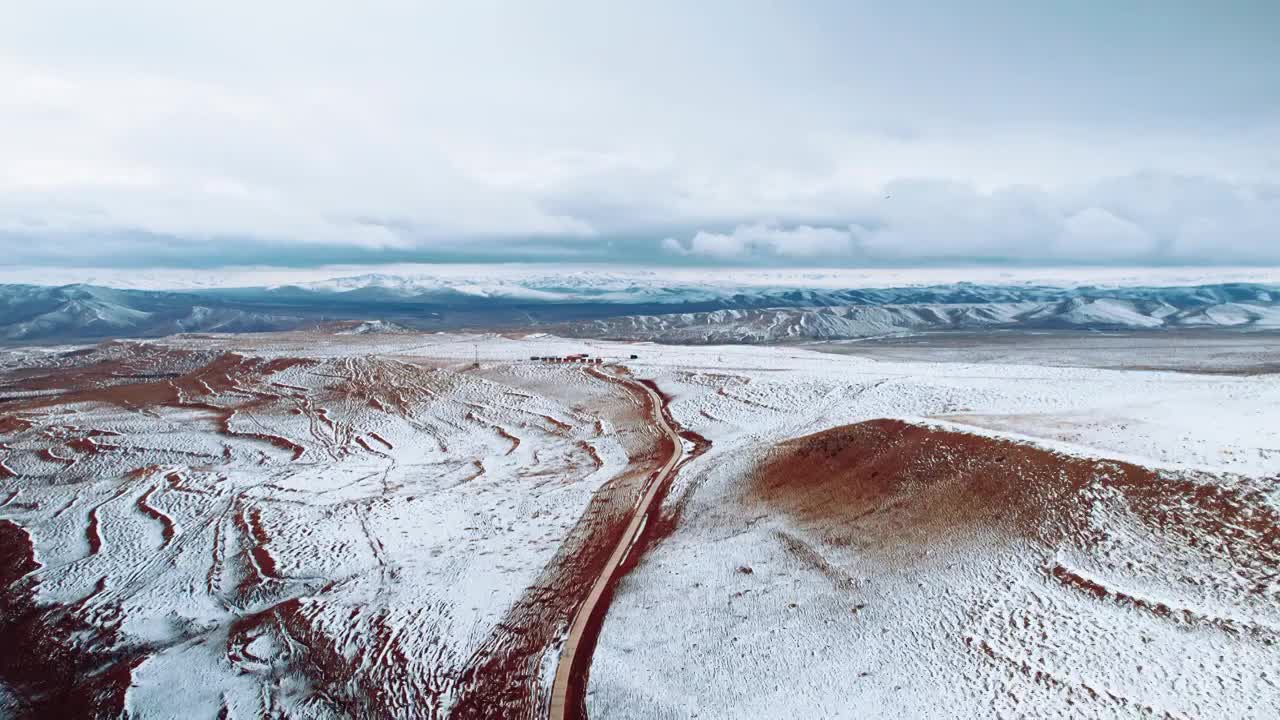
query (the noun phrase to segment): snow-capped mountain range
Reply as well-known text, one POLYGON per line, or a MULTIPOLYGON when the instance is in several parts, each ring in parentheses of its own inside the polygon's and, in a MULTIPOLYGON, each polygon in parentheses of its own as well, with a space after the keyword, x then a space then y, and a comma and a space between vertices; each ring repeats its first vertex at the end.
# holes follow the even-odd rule
POLYGON ((902 333, 997 329, 1154 329, 1205 327, 1280 330, 1280 283, 1257 282, 1151 285, 1128 282, 1099 287, 1068 280, 1055 284, 1014 281, 982 283, 960 282, 873 287, 858 280, 842 287, 826 274, 705 274, 700 277, 674 271, 667 279, 655 274, 576 271, 481 275, 401 275, 380 273, 257 287, 168 290, 120 289, 81 284, 54 286, 23 284, 0 285, 0 339, 8 343, 61 341, 130 336, 157 336, 183 332, 249 332, 305 328, 340 321, 367 320, 422 330, 462 329, 540 330, 566 335, 687 343, 726 342, 758 343, 867 337, 902 333))

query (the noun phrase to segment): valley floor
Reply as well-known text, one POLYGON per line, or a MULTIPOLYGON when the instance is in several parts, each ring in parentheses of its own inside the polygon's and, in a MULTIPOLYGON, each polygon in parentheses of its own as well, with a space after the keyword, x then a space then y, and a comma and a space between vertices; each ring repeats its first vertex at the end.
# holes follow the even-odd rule
POLYGON ((1209 330, 1118 331, 1022 331, 925 333, 853 340, 807 343, 805 349, 851 355, 884 361, 910 361, 1046 365, 1050 366, 1183 371, 1210 374, 1257 374, 1280 373, 1280 334, 1274 331, 1210 329, 1209 330))

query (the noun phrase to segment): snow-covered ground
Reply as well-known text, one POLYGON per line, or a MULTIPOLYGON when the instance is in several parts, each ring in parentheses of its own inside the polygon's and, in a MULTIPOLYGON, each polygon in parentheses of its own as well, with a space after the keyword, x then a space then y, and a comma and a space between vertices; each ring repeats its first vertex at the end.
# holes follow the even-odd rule
MULTIPOLYGON (((1233 594, 1250 565, 1210 548, 1190 549, 1126 516, 1123 499, 1101 484, 1088 510, 1109 541, 1093 556, 1076 545, 1048 546, 1001 534, 938 537, 938 544, 859 535, 753 493, 754 474, 780 441, 881 417, 1012 441, 1088 461, 1120 461, 1250 499, 1246 510, 1265 518, 1280 506, 1280 378, 1017 365, 878 361, 789 348, 665 346, 532 336, 371 333, 355 335, 296 333, 175 338, 147 343, 113 343, 83 355, 11 352, 5 354, 0 519, 28 532, 40 567, 23 580, 37 606, 62 608, 41 652, 70 645, 97 667, 126 662, 126 706, 139 717, 212 714, 340 717, 375 712, 404 716, 476 712, 473 674, 523 641, 530 616, 570 610, 534 599, 566 589, 558 569, 586 550, 582 520, 635 501, 630 479, 653 456, 654 432, 624 388, 575 366, 535 363, 530 357, 588 352, 657 382, 677 423, 710 439, 711 449, 681 469, 663 508, 675 531, 650 549, 616 590, 591 665, 587 707, 593 717, 861 717, 1070 716, 1275 717, 1280 589, 1273 572, 1249 605, 1233 594), (1140 609, 1160 604, 1248 629, 1241 634, 1140 609), (1060 566, 1078 589, 1045 578, 1060 566), (1108 597, 1089 596, 1090 583, 1111 589, 1108 597)), ((521 656, 522 669, 544 678, 554 667, 555 627, 521 656)), ((526 676, 521 692, 542 693, 526 676)))
MULTIPOLYGON (((679 516, 674 530, 622 582, 603 628, 592 668, 588 705, 593 717, 1164 717, 1267 718, 1280 711, 1280 593, 1275 517, 1280 504, 1280 376, 1237 377, 987 364, 882 363, 852 358, 829 360, 790 350, 707 348, 648 353, 642 370, 673 396, 675 419, 713 440, 712 450, 683 470, 668 511, 679 516), (1159 470, 1172 489, 1181 478, 1212 497, 1225 492, 1247 498, 1243 512, 1266 520, 1251 535, 1229 523, 1223 533, 1181 538, 1179 525, 1157 526, 1133 520, 1129 497, 1107 485, 1107 464, 1098 464, 1098 492, 1080 496, 1077 506, 1104 540, 1083 549, 1069 542, 1045 543, 993 530, 955 536, 945 524, 922 531, 893 513, 910 513, 923 500, 910 492, 892 496, 882 506, 888 526, 864 527, 858 515, 813 516, 851 487, 797 513, 751 496, 752 475, 778 442, 820 430, 884 416, 1019 441, 1077 458, 1120 460, 1159 470), (1234 536, 1242 545, 1223 549, 1234 536)), ((784 465, 778 482, 805 480, 784 465)), ((954 469, 940 468, 938 482, 957 482, 954 469)), ((943 504, 938 513, 969 512, 943 504)))
MULTIPOLYGON (((1189 468, 1260 475, 1280 473, 1280 375, 1216 375, 982 363, 879 362, 867 358, 832 356, 795 347, 683 346, 564 339, 548 336, 484 337, 439 334, 429 347, 431 355, 465 360, 478 350, 485 361, 519 361, 530 355, 586 352, 624 361, 640 377, 652 378, 676 399, 672 409, 678 422, 724 445, 793 437, 825 428, 876 418, 926 419, 993 435, 1032 439, 1044 445, 1083 455, 1128 460, 1150 467, 1189 468), (1009 418, 1018 418, 1017 429, 1006 428, 1009 418)), ((1140 355, 1126 360, 1135 364, 1149 359, 1140 355)))
POLYGON ((521 668, 539 668, 572 609, 573 596, 558 585, 581 582, 580 547, 633 505, 658 435, 626 389, 581 367, 440 361, 426 348, 362 346, 356 338, 333 337, 304 344, 319 352, 297 354, 288 343, 238 351, 217 341, 114 343, 82 353, 30 355, 9 366, 0 450, 0 517, 33 543, 36 567, 5 593, 11 613, 1 629, 12 656, 44 677, 5 677, 37 712, 127 713, 134 717, 252 717, 437 716, 462 705, 494 702, 485 683, 488 662, 502 664, 503 681, 520 682, 533 702, 547 689, 521 668), (91 679, 104 687, 70 692, 58 683, 91 679), (34 611, 39 621, 18 623, 34 611))

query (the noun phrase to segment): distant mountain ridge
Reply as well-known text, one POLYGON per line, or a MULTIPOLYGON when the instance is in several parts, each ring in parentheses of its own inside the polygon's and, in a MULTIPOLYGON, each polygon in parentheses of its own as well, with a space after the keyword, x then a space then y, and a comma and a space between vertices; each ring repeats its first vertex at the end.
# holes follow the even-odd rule
POLYGON ((838 339, 913 332, 998 329, 1150 329, 1189 327, 1280 329, 1280 286, 1251 283, 1232 283, 1163 287, 1058 287, 1043 285, 954 284, 881 288, 818 288, 615 282, 608 278, 543 276, 516 282, 425 281, 386 275, 368 275, 295 285, 190 291, 122 290, 82 284, 58 286, 0 285, 0 339, 7 343, 75 341, 115 337, 157 336, 183 332, 254 332, 294 329, 344 321, 376 321, 390 327, 425 330, 486 329, 536 329, 568 335, 678 342, 736 342, 761 343, 811 339, 838 339))
POLYGON ((998 330, 1116 330, 1192 328, 1280 329, 1280 306, 1228 302, 1178 308, 1160 301, 1076 297, 1062 300, 1035 302, 881 305, 852 305, 812 308, 806 307, 719 310, 710 312, 616 317, 569 325, 559 332, 571 336, 654 341, 669 343, 772 343, 792 341, 849 339, 911 333, 998 330))

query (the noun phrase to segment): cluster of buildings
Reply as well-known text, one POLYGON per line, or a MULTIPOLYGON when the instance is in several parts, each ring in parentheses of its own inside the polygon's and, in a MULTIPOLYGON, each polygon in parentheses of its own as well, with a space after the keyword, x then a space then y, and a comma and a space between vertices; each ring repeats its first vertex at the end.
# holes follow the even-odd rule
MULTIPOLYGON (((579 363, 597 365, 602 365, 605 361, 605 357, 593 357, 585 353, 580 353, 561 356, 530 356, 530 361, 549 363, 579 363)), ((631 354, 628 359, 635 360, 640 357, 635 354, 631 354)))
POLYGON ((562 356, 531 356, 529 360, 547 363, 581 363, 598 365, 603 364, 604 360, 602 357, 592 357, 585 353, 583 354, 574 354, 562 356))

